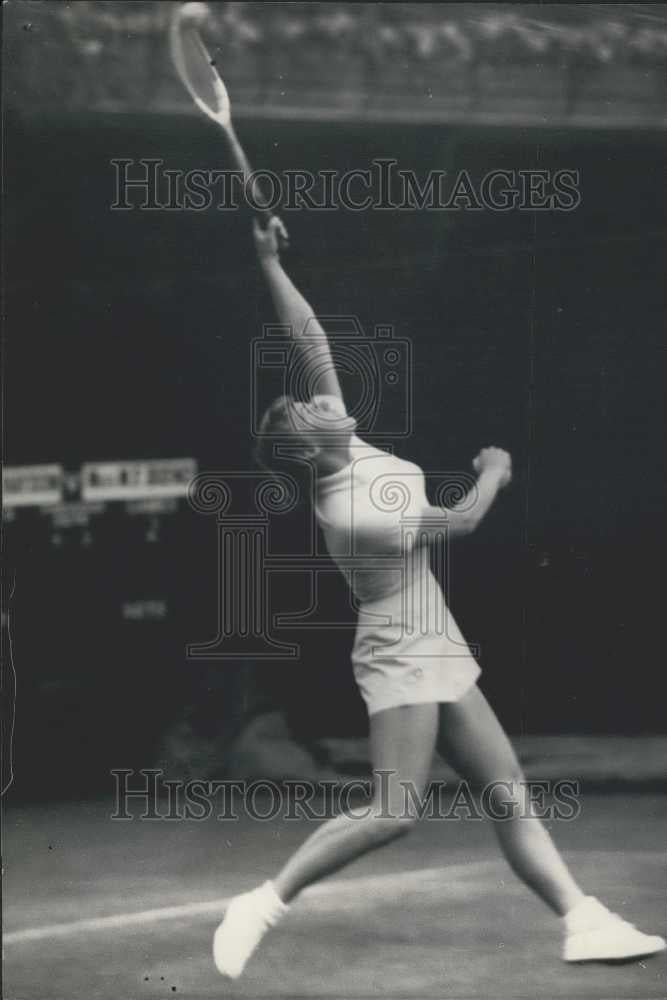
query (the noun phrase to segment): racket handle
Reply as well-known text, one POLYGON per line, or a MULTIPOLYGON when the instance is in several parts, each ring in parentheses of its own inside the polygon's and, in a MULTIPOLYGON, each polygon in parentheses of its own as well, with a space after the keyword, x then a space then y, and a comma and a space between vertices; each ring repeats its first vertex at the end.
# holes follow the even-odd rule
MULTIPOLYGON (((253 203, 250 207, 253 212, 260 220, 263 226, 267 226, 276 213, 266 205, 261 204, 264 198, 259 184, 256 180, 250 181, 253 171, 232 125, 230 124, 222 126, 227 140, 231 156, 237 169, 243 173, 245 184, 251 183, 253 194, 253 203)), ((278 241, 280 246, 283 250, 289 246, 289 242, 282 234, 278 232, 278 241)))

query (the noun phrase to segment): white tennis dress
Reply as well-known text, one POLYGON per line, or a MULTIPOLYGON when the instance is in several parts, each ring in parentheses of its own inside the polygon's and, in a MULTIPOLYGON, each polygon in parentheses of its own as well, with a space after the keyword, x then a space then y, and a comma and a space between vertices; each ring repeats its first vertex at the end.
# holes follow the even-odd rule
POLYGON ((422 468, 372 446, 355 436, 351 440, 352 461, 339 471, 318 480, 315 510, 330 554, 349 583, 359 614, 352 656, 354 675, 370 714, 404 704, 458 701, 481 675, 479 667, 445 603, 443 592, 431 571, 428 540, 418 532, 419 517, 428 505, 422 468))

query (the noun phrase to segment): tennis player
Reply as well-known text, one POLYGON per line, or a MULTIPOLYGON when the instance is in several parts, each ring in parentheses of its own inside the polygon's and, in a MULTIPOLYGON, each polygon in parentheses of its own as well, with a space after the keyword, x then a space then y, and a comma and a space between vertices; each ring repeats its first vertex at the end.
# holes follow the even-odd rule
POLYGON ((484 447, 472 462, 477 482, 464 500, 446 509, 428 504, 421 468, 364 442, 355 432, 355 420, 347 414, 325 332, 280 264, 278 237, 285 230, 276 218, 264 229, 254 224, 258 259, 281 322, 291 327, 311 376, 313 395, 305 403, 281 396, 264 415, 258 458, 270 467, 273 434, 288 439, 315 468, 315 511, 330 553, 348 579, 359 614, 352 656, 354 675, 367 706, 375 792, 371 805, 326 821, 301 846, 272 880, 232 900, 213 940, 214 959, 220 974, 237 979, 264 934, 285 915, 289 904, 304 887, 332 873, 358 857, 409 832, 417 817, 418 799, 425 790, 435 748, 474 786, 491 788, 488 811, 500 818, 493 823, 503 853, 515 873, 561 918, 564 961, 618 960, 650 955, 666 948, 663 938, 642 933, 579 887, 531 806, 517 757, 497 718, 476 683, 481 672, 451 614, 429 564, 429 541, 471 534, 511 479, 511 456, 499 447, 484 447), (414 542, 402 528, 408 517, 419 523, 414 542), (386 496, 399 490, 402 498, 398 514, 386 496), (406 796, 406 782, 417 794, 406 796))

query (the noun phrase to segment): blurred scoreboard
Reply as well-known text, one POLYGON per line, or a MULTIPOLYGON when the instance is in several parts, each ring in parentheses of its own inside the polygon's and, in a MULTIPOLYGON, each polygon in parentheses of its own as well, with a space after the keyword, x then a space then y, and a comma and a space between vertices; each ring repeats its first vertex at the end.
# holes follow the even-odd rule
POLYGON ((8 466, 3 469, 3 520, 8 524, 23 521, 23 512, 33 511, 46 517, 50 526, 51 542, 56 545, 62 543, 62 532, 68 529, 85 529, 81 539, 84 544, 91 544, 96 523, 101 515, 118 513, 142 517, 145 521, 147 541, 157 540, 160 515, 175 513, 186 499, 190 482, 197 473, 197 462, 193 457, 160 459, 90 462, 85 463, 74 473, 55 463, 23 466, 8 466))
POLYGON ((3 492, 3 509, 31 506, 48 506, 62 502, 63 498, 64 472, 62 466, 55 464, 9 467, 3 470, 2 480, 3 492))
POLYGON ((82 466, 80 477, 81 483, 81 499, 85 502, 129 500, 160 498, 187 497, 189 483, 195 475, 197 470, 195 459, 170 459, 164 460, 88 463, 82 466))

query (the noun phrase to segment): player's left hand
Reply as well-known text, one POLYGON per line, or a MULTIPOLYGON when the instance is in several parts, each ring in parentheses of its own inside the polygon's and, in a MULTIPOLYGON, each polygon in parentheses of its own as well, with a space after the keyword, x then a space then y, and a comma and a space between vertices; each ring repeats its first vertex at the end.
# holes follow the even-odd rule
POLYGON ((473 461, 472 465, 476 473, 480 474, 485 471, 492 472, 497 475, 499 487, 503 488, 511 483, 512 475, 512 468, 511 457, 509 453, 503 449, 493 446, 482 449, 473 461))

